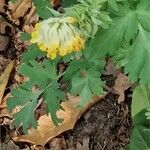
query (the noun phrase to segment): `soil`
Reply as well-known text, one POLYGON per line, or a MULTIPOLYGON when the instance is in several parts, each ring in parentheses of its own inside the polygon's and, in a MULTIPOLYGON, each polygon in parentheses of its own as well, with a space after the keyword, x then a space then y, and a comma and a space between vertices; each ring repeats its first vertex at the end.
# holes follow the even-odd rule
POLYGON ((68 144, 68 147, 68 148, 73 147, 77 147, 77 143, 80 143, 82 146, 85 139, 88 139, 88 142, 89 150, 118 150, 123 147, 124 147, 128 144, 129 140, 131 126, 131 122, 129 106, 130 101, 119 104, 117 104, 117 96, 112 93, 109 93, 104 99, 91 108, 90 109, 86 114, 78 121, 73 130, 65 133, 65 138, 68 144), (73 145, 69 145, 71 143, 73 145))

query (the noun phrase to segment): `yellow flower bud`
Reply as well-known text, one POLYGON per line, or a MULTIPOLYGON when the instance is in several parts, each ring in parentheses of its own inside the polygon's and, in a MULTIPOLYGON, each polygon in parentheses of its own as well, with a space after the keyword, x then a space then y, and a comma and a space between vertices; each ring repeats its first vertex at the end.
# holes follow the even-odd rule
POLYGON ((83 37, 77 28, 74 24, 76 22, 77 22, 76 18, 72 17, 66 17, 64 18, 51 18, 42 22, 36 24, 35 29, 32 33, 31 35, 32 39, 31 38, 31 43, 37 43, 37 44, 41 50, 47 52, 47 57, 49 57, 52 59, 56 58, 58 55, 63 56, 64 56, 68 53, 79 51, 84 48, 84 45, 85 41, 83 37))

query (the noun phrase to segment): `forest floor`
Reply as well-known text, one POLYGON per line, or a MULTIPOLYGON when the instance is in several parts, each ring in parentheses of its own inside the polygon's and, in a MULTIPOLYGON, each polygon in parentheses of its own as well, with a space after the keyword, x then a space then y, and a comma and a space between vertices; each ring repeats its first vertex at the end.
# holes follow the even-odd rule
MULTIPOLYGON (((0 144, 0 150, 21 150, 58 150, 119 150, 125 147, 129 142, 131 126, 132 125, 131 120, 130 108, 131 102, 131 95, 130 86, 126 82, 124 78, 119 80, 119 74, 122 74, 122 72, 114 69, 113 65, 108 61, 106 67, 106 71, 102 78, 106 83, 106 87, 105 89, 107 93, 105 97, 103 98, 93 106, 86 111, 76 123, 72 130, 66 131, 54 138, 47 142, 45 146, 41 146, 30 144, 26 142, 17 142, 13 140, 14 133, 16 133, 16 129, 21 135, 22 131, 15 128, 12 124, 12 118, 10 118, 4 113, 2 104, 1 102, 0 109, 0 135, 1 139, 0 144), (123 95, 123 99, 121 103, 118 99, 120 93, 120 88, 122 88, 121 93, 123 95), (125 89, 120 86, 124 86, 121 82, 125 82, 125 89), (119 86, 116 88, 116 85, 119 81, 119 86), (118 92, 116 89, 119 89, 118 92)), ((18 77, 16 73, 16 68, 18 67, 20 55, 25 49, 24 43, 21 42, 18 38, 18 26, 13 26, 11 20, 7 21, 3 11, 4 20, 0 20, 0 78, 5 70, 5 69, 11 61, 15 60, 15 63, 7 82, 7 86, 5 86, 2 97, 0 96, 2 100, 6 99, 10 92, 10 88, 14 85, 19 83, 20 78, 16 79, 18 77)))

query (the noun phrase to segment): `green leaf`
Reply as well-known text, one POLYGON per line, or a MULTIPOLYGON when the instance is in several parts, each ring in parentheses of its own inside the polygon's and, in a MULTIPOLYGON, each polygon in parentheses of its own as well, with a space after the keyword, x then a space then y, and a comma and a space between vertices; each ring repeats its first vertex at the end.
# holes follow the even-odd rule
POLYGON ((62 119, 58 118, 56 114, 58 110, 62 109, 61 108, 60 104, 61 100, 64 100, 64 96, 63 92, 59 89, 59 85, 57 82, 61 75, 57 76, 56 65, 56 63, 57 62, 45 59, 40 64, 38 63, 34 60, 22 65, 19 70, 19 73, 24 76, 28 77, 28 81, 20 85, 19 87, 12 90, 12 95, 13 96, 8 99, 7 104, 9 111, 11 111, 17 106, 21 106, 19 112, 14 115, 14 121, 15 125, 19 125, 22 124, 23 128, 24 131, 28 131, 26 130, 31 126, 36 127, 37 123, 34 117, 34 112, 37 105, 37 102, 40 96, 42 98, 46 104, 47 110, 47 114, 51 113, 50 114, 55 125, 57 125, 62 122, 62 119), (24 114, 29 113, 27 116, 24 114))
POLYGON ((133 93, 132 100, 131 110, 132 116, 133 117, 136 115, 142 110, 148 107, 150 107, 150 88, 148 88, 148 87, 141 84, 140 84, 134 89, 133 93))
POLYGON ((133 123, 134 127, 141 125, 146 127, 149 128, 150 126, 150 120, 147 119, 145 113, 147 112, 147 108, 142 110, 132 118, 133 123))
POLYGON ((20 39, 23 41, 29 41, 31 39, 31 35, 28 33, 22 32, 20 35, 20 39))
POLYGON ((149 106, 146 110, 145 116, 146 116, 149 121, 150 119, 150 108, 149 106))
POLYGON ((22 54, 21 59, 23 62, 27 62, 31 60, 34 60, 35 58, 39 58, 45 55, 45 53, 39 49, 40 48, 36 45, 38 44, 30 44, 32 45, 28 46, 27 51, 22 54))
POLYGON ((150 32, 146 31, 140 26, 139 27, 139 33, 133 44, 130 49, 127 56, 128 62, 126 66, 125 67, 125 72, 129 74, 128 77, 129 77, 131 81, 135 82, 139 80, 137 79, 140 79, 140 83, 146 85, 150 86, 150 68, 149 70, 150 62, 150 41, 149 43, 150 36, 150 32))
POLYGON ((95 54, 97 53, 93 53, 93 49, 94 51, 93 47, 91 47, 90 43, 89 46, 87 46, 83 52, 83 55, 86 61, 87 63, 88 61, 87 68, 91 68, 94 67, 98 72, 102 72, 105 66, 106 62, 105 57, 107 56, 99 55, 95 54))
POLYGON ((70 7, 71 6, 79 3, 78 0, 62 0, 62 3, 64 7, 70 7))
POLYGON ((150 31, 150 14, 149 16, 150 12, 150 8, 149 10, 150 6, 150 1, 148 0, 141 0, 141 1, 138 6, 136 12, 138 19, 143 28, 150 31))
POLYGON ((144 109, 138 113, 138 114, 133 117, 133 128, 131 132, 130 142, 129 146, 129 150, 141 150, 145 149, 145 150, 149 148, 150 148, 150 138, 149 140, 150 136, 149 137, 150 133, 150 120, 147 120, 145 114, 147 110, 145 109, 144 109))
POLYGON ((117 0, 108 0, 108 3, 109 7, 116 11, 118 11, 118 7, 116 1, 117 0))
POLYGON ((130 140, 130 150, 149 150, 150 148, 150 129, 143 126, 138 126, 134 128, 133 129, 130 140))
POLYGON ((50 1, 48 0, 33 0, 33 2, 36 8, 37 13, 41 18, 46 19, 47 19, 53 16, 53 14, 51 8, 52 8, 50 4, 50 1))
POLYGON ((47 114, 51 113, 50 114, 53 122, 56 126, 59 126, 57 125, 63 121, 62 119, 57 117, 56 112, 57 114, 57 111, 61 109, 60 104, 61 100, 65 100, 63 99, 65 98, 63 92, 59 90, 59 86, 57 82, 53 82, 43 93, 44 102, 46 103, 47 114))
POLYGON ((22 124, 22 125, 24 132, 27 132, 27 129, 32 125, 34 127, 38 126, 37 125, 37 123, 34 117, 34 111, 36 107, 37 103, 37 100, 39 95, 38 91, 37 93, 32 93, 32 91, 27 91, 23 89, 14 89, 11 94, 12 94, 13 97, 10 97, 7 102, 7 107, 9 111, 11 111, 17 106, 23 106, 19 112, 13 115, 14 121, 14 123, 16 126, 22 124), (24 114, 29 113, 26 115, 24 114))
POLYGON ((91 43, 91 47, 94 49, 96 54, 102 56, 104 56, 108 51, 111 53, 112 53, 119 48, 124 38, 127 41, 129 41, 134 38, 136 33, 137 33, 138 27, 138 23, 135 12, 131 10, 128 6, 124 5, 126 6, 119 6, 119 10, 118 14, 120 15, 119 17, 115 17, 113 20, 113 22, 109 29, 107 30, 98 31, 94 39, 91 43))
POLYGON ((115 67, 118 69, 125 66, 127 63, 128 62, 127 57, 128 52, 130 45, 129 43, 124 42, 120 48, 118 50, 114 51, 114 54, 113 52, 112 57, 115 62, 115 67))
POLYGON ((45 60, 44 59, 43 64, 38 64, 36 61, 32 60, 34 61, 30 61, 29 64, 24 64, 20 67, 19 72, 20 74, 25 76, 28 77, 29 77, 30 82, 32 85, 36 85, 41 88, 45 87, 47 83, 49 83, 52 79, 56 79, 57 78, 56 74, 56 70, 55 66, 56 67, 54 63, 50 63, 52 62, 49 60, 45 60))
POLYGON ((98 96, 102 94, 103 93, 102 82, 100 78, 100 76, 98 72, 93 69, 88 69, 90 70, 83 70, 80 75, 81 76, 76 76, 72 78, 72 85, 71 94, 78 95, 78 93, 81 98, 79 105, 80 106, 84 106, 88 101, 92 99, 92 96, 96 96, 96 95, 98 96))
POLYGON ((16 0, 9 0, 14 3, 18 1, 16 0))
POLYGON ((88 66, 88 62, 85 60, 75 60, 73 61, 69 64, 69 65, 63 78, 67 81, 71 80, 74 75, 75 77, 76 73, 77 75, 79 71, 87 68, 88 66))
POLYGON ((17 89, 13 89, 11 92, 11 93, 13 97, 10 97, 8 103, 7 103, 9 111, 11 111, 17 106, 25 105, 28 101, 29 99, 32 100, 37 98, 36 93, 33 93, 29 91, 19 88, 20 89, 15 88, 17 89), (17 98, 19 100, 14 100, 17 98))

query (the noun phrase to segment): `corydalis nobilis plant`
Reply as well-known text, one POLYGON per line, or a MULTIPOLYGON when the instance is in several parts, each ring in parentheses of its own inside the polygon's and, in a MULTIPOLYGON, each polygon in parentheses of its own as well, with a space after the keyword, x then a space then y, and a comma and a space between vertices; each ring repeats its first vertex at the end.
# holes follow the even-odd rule
POLYGON ((26 76, 28 80, 26 82, 19 85, 12 90, 12 97, 10 97, 7 103, 8 108, 11 112, 16 106, 21 106, 20 111, 13 116, 15 125, 23 124, 22 125, 25 132, 30 126, 37 127, 37 122, 34 116, 35 110, 37 106, 39 98, 42 98, 44 103, 46 104, 46 110, 47 114, 50 114, 53 121, 55 125, 59 125, 62 121, 62 119, 57 117, 56 112, 63 108, 60 105, 61 101, 65 99, 65 93, 60 87, 60 79, 62 79, 68 83, 68 87, 67 92, 68 92, 74 95, 80 95, 81 99, 79 103, 79 107, 85 105, 93 96, 97 95, 101 95, 103 92, 102 85, 103 83, 99 77, 102 74, 98 72, 103 69, 105 62, 103 58, 100 62, 91 58, 91 60, 87 57, 79 54, 82 49, 82 53, 86 47, 88 39, 93 38, 95 34, 99 27, 103 27, 105 23, 106 24, 110 23, 111 19, 109 17, 105 12, 99 10, 103 4, 98 1, 89 1, 91 0, 80 1, 80 3, 71 7, 65 8, 64 7, 65 13, 61 14, 50 8, 49 9, 45 0, 40 2, 36 0, 33 0, 37 10, 37 12, 43 19, 44 11, 45 11, 46 16, 44 16, 44 20, 36 24, 31 36, 25 34, 20 38, 24 40, 29 40, 32 44, 28 47, 27 52, 24 53, 21 58, 22 62, 18 71, 20 75, 26 76), (62 72, 57 69, 59 62, 63 59, 68 62, 69 66, 65 72, 62 72), (25 111, 31 114, 24 118, 25 111), (93 15, 93 10, 95 12, 93 15), (43 9, 41 9, 41 5, 43 9), (87 14, 87 10, 89 11, 87 14), (36 90, 32 90, 36 88, 36 90))

